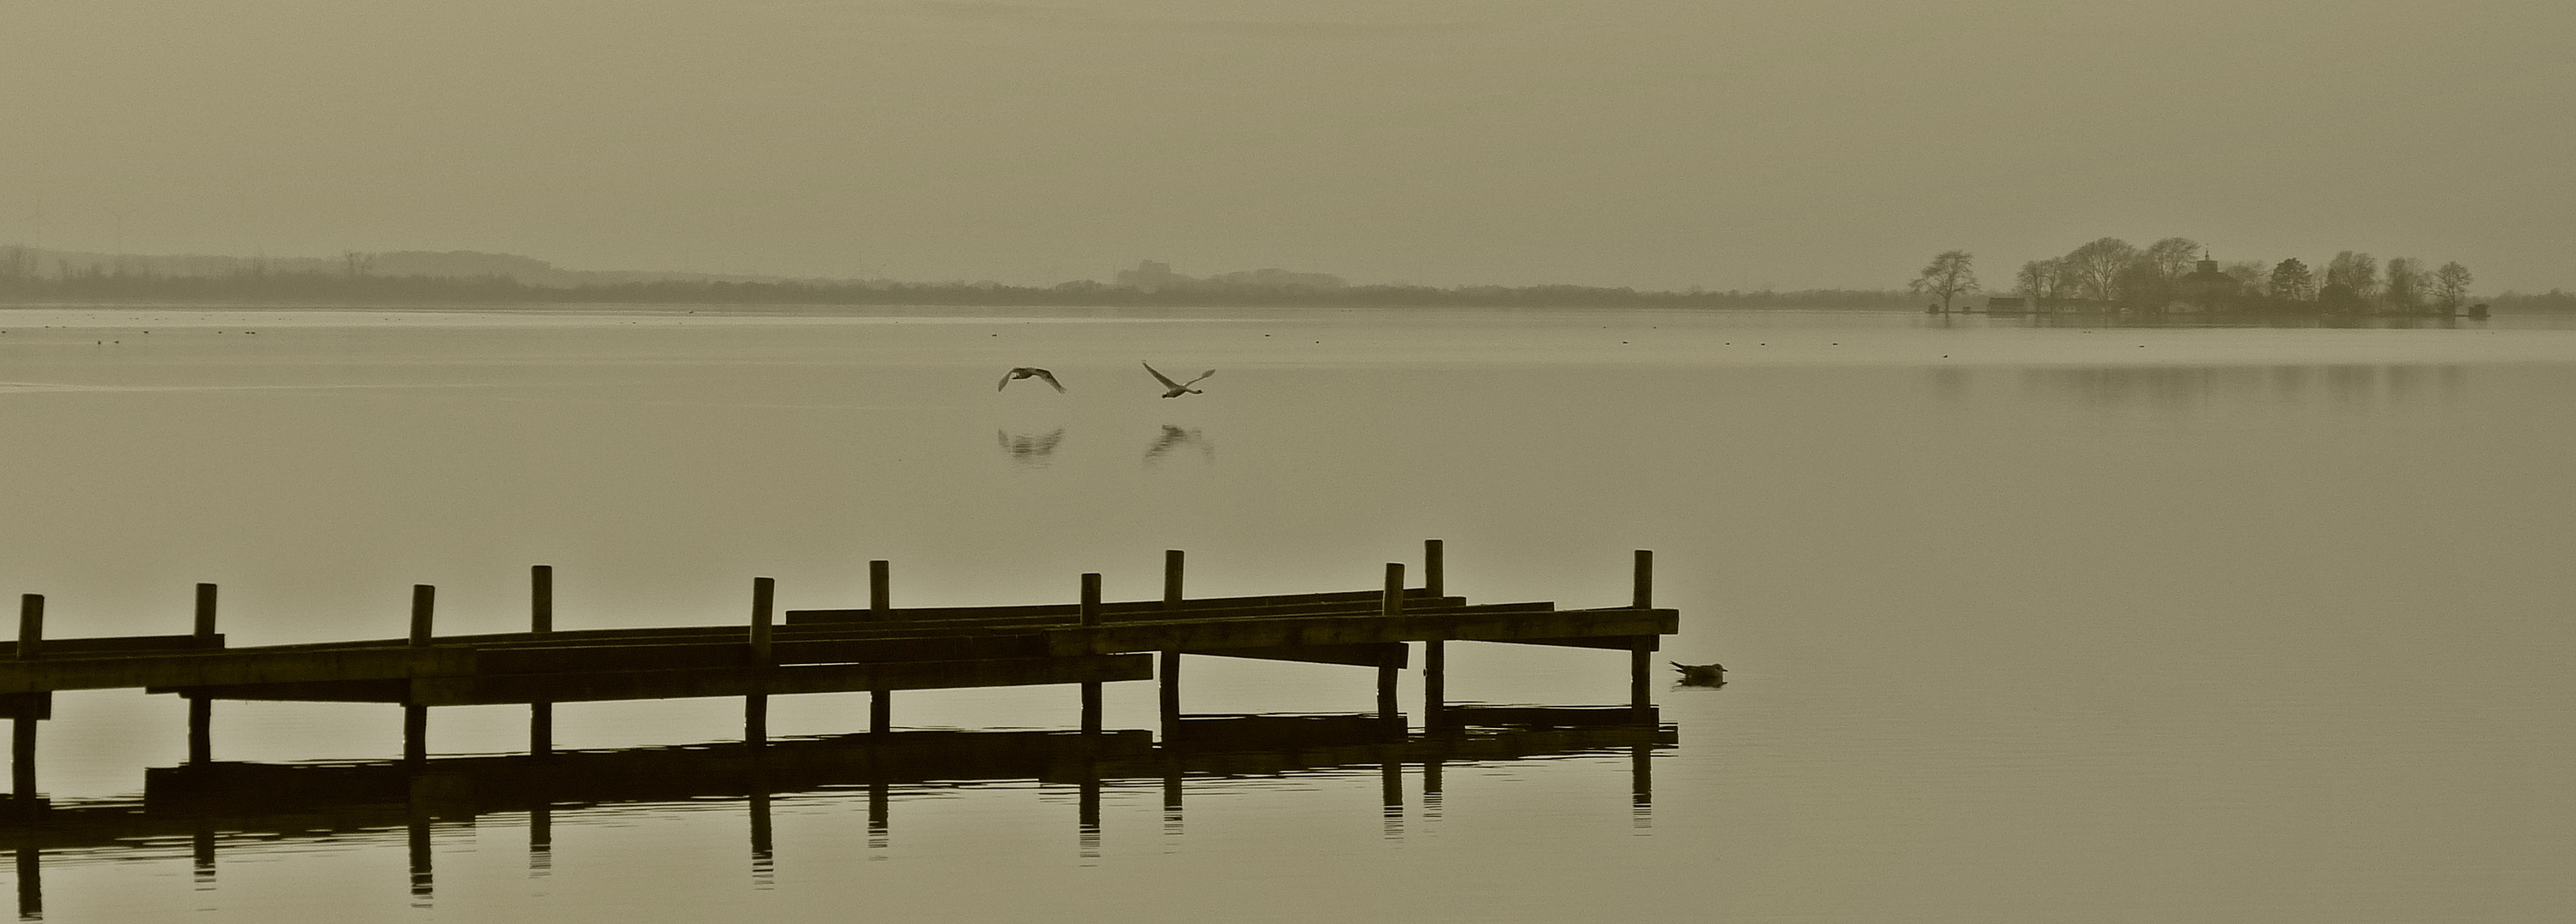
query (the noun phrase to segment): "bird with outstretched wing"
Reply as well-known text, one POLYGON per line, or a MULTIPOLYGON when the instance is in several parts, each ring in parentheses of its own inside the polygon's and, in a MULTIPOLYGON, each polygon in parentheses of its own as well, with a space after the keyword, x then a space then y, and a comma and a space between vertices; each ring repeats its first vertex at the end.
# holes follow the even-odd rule
POLYGON ((1202 390, 1194 389, 1187 387, 1213 375, 1215 370, 1209 370, 1186 382, 1177 382, 1145 363, 1141 363, 1167 390, 1161 397, 1174 398, 1186 394, 1204 394, 1202 390))
POLYGON ((1060 393, 1066 392, 1065 388, 1048 369, 1032 367, 1015 367, 1007 372, 997 385, 997 391, 1001 390, 1014 380, 1032 378, 1042 379, 1060 393))

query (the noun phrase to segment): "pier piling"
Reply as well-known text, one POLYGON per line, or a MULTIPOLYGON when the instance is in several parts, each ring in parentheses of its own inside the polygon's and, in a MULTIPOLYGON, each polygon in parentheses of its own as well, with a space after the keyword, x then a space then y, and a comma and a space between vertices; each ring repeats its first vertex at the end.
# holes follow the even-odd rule
MULTIPOLYGON (((553 632, 553 569, 548 565, 533 565, 531 569, 531 634, 547 634, 553 632)), ((552 754, 552 703, 544 700, 530 702, 530 754, 542 757, 552 754)))
MULTIPOLYGON (((413 588, 408 644, 413 647, 430 647, 433 639, 435 590, 433 585, 419 584, 413 588)), ((404 759, 416 765, 426 762, 427 706, 413 702, 404 702, 404 759)))
POLYGON ((23 594, 22 601, 19 634, 15 655, 20 660, 34 660, 42 656, 44 609, 44 596, 39 594, 23 594))
POLYGON ((1424 571, 1425 587, 1430 596, 1437 597, 1445 596, 1445 542, 1439 539, 1426 539, 1425 544, 1425 567, 1424 571))
POLYGON ((753 667, 762 673, 763 680, 755 683, 755 690, 745 696, 745 741, 750 747, 764 747, 767 743, 766 724, 768 705, 765 679, 767 670, 775 664, 773 632, 775 581, 767 577, 755 577, 753 584, 753 604, 748 636, 753 667))
MULTIPOLYGON (((890 560, 871 560, 869 564, 870 586, 870 617, 881 620, 891 617, 890 560)), ((891 731, 891 689, 875 689, 870 691, 870 729, 872 733, 885 733, 891 731)))
MULTIPOLYGON (((1097 628, 1102 624, 1101 577, 1100 573, 1083 573, 1080 579, 1080 602, 1077 621, 1083 628, 1097 628)), ((1102 684, 1097 681, 1085 681, 1080 684, 1080 729, 1086 735, 1099 734, 1102 726, 1102 684)))
MULTIPOLYGON (((188 763, 200 765, 211 762, 211 726, 212 698, 192 693, 185 696, 188 706, 188 763)), ((197 583, 195 587, 192 635, 201 646, 213 647, 217 632, 217 614, 218 586, 212 583, 197 583)))

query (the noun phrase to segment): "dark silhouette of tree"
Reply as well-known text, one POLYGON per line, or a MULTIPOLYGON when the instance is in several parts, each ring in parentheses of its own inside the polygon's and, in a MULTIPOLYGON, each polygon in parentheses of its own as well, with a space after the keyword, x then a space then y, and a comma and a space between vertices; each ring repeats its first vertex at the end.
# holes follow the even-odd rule
POLYGON ((2101 301, 2112 301, 2119 292, 2120 276, 2139 253, 2135 247, 2117 238, 2105 237, 2077 247, 2062 259, 2076 283, 2076 291, 2086 297, 2101 301))
POLYGON ((1929 295, 1940 299, 1940 311, 1950 312, 1954 297, 1979 291, 1980 285, 1972 269, 1973 256, 1965 251, 1952 250, 1937 254, 1931 263, 1921 270, 1917 278, 1909 283, 1909 289, 1917 295, 1929 295))
MULTIPOLYGON (((2328 264, 2324 279, 2324 286, 2343 285, 2353 297, 2366 302, 2376 295, 2379 287, 2377 263, 2370 255, 2347 250, 2339 252, 2328 264)), ((2320 301, 2324 300, 2321 288, 2320 301)))
POLYGON ((2421 313, 2424 309, 2425 293, 2430 281, 2420 260, 2409 257, 2396 257, 2386 263, 2382 300, 2388 310, 2399 313, 2421 313))
POLYGON ((2467 289, 2472 280, 2471 272, 2463 264, 2454 261, 2445 263, 2433 273, 2433 278, 2436 304, 2444 314, 2456 313, 2466 300, 2467 289))
POLYGON ((2019 292, 2030 300, 2030 307, 2035 310, 2041 307, 2042 300, 2060 297, 2061 288, 2069 281, 2063 260, 2053 259, 2027 261, 2016 275, 2016 283, 2019 292))
POLYGON ((2281 261, 2272 271, 2268 288, 2271 298, 2293 302, 2305 302, 2314 300, 2317 294, 2316 281, 2307 266, 2295 257, 2281 261))

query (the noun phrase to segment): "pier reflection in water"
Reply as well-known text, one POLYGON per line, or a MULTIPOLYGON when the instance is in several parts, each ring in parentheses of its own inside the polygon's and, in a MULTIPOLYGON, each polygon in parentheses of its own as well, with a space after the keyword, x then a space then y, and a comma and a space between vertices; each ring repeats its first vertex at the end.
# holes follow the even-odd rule
POLYGON ((1678 731, 1628 707, 1500 707, 1450 703, 1433 730, 1410 730, 1381 714, 1190 716, 1159 743, 1150 731, 901 731, 723 744, 404 761, 285 764, 215 762, 148 768, 141 800, 21 804, 0 830, 14 853, 20 918, 42 919, 44 857, 76 851, 88 860, 154 859, 176 844, 187 843, 197 888, 215 887, 219 846, 256 850, 265 845, 403 832, 413 904, 425 905, 436 895, 432 837, 441 825, 466 826, 494 814, 525 814, 529 875, 547 876, 554 862, 553 824, 559 816, 639 811, 688 803, 740 800, 748 817, 750 873, 756 888, 769 885, 777 858, 770 813, 780 798, 845 796, 864 789, 867 847, 878 858, 892 846, 893 795, 1016 782, 1071 786, 1076 792, 1076 852, 1086 859, 1101 855, 1103 788, 1159 785, 1162 832, 1181 834, 1187 793, 1250 779, 1309 774, 1377 774, 1385 836, 1404 835, 1407 768, 1418 768, 1424 819, 1442 813, 1442 768, 1574 756, 1630 757, 1632 825, 1646 828, 1652 816, 1651 756, 1678 743, 1678 731))

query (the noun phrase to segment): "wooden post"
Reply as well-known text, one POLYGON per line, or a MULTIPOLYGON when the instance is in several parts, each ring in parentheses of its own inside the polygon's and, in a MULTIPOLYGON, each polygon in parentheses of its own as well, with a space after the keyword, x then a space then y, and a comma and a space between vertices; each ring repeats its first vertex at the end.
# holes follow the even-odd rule
POLYGON ((1164 560, 1164 582, 1163 601, 1167 608, 1179 605, 1184 599, 1184 560, 1185 554, 1183 550, 1166 550, 1164 560))
POLYGON ((1434 638, 1425 642, 1423 671, 1424 691, 1425 730, 1436 730, 1443 724, 1445 701, 1445 642, 1434 638))
POLYGON ((1429 594, 1434 597, 1445 597, 1445 568, 1444 541, 1439 539, 1426 539, 1425 544, 1425 586, 1429 594))
POLYGON ((36 763, 38 720, 32 716, 23 715, 12 718, 12 753, 11 760, 12 794, 21 807, 32 810, 37 804, 36 763))
MULTIPOLYGON (((753 609, 749 631, 749 640, 754 668, 764 670, 772 666, 774 661, 773 633, 774 579, 757 576, 754 580, 753 609)), ((764 688, 745 695, 745 740, 749 747, 766 747, 767 697, 764 688)))
MULTIPOLYGON (((553 632, 553 573, 550 565, 533 565, 531 569, 531 634, 547 634, 553 632)), ((552 702, 540 700, 530 702, 529 749, 532 756, 545 757, 552 755, 552 702)), ((536 823, 532 815, 532 826, 536 823)))
MULTIPOLYGON (((1102 621, 1101 594, 1101 575, 1097 573, 1083 573, 1080 579, 1080 597, 1079 624, 1085 627, 1098 627, 1102 621)), ((1102 730, 1102 682, 1088 681, 1080 684, 1080 729, 1085 735, 1096 734, 1102 730)))
POLYGON ((426 761, 426 742, 427 706, 406 703, 404 707, 404 761, 416 766, 426 761))
POLYGON ((1181 652, 1167 650, 1160 652, 1157 674, 1160 694, 1159 711, 1162 741, 1167 747, 1177 741, 1180 729, 1181 703, 1179 682, 1181 652))
POLYGON ((1391 665, 1380 665, 1377 669, 1377 709, 1381 719, 1391 723, 1401 721, 1402 718, 1397 700, 1399 668, 1391 665))
POLYGON ((1635 719, 1640 722, 1650 721, 1654 707, 1650 693, 1650 684, 1653 673, 1653 654, 1656 648, 1656 636, 1642 636, 1631 643, 1631 707, 1635 719))
MULTIPOLYGON (((188 763, 200 765, 211 762, 211 698, 200 694, 186 694, 188 705, 188 763)), ((193 624, 193 636, 206 648, 213 648, 217 630, 218 585, 200 582, 195 585, 193 624)))
MULTIPOLYGON (((890 561, 873 559, 870 563, 870 602, 871 618, 883 620, 891 617, 890 579, 890 561)), ((870 729, 872 733, 887 733, 891 727, 891 691, 884 689, 870 690, 870 729)))
POLYGON ((553 573, 550 565, 533 565, 531 569, 531 633, 547 633, 553 631, 553 573))
POLYGON ((1386 616, 1396 616, 1402 613, 1404 586, 1404 574, 1405 566, 1399 562, 1389 562, 1385 569, 1385 581, 1382 596, 1382 614, 1386 616))
POLYGON ((413 588, 409 644, 416 647, 424 647, 432 645, 435 586, 422 584, 413 588))
MULTIPOLYGON (((434 585, 419 584, 413 588, 409 645, 416 647, 431 646, 433 636, 434 604, 434 585)), ((427 706, 406 702, 404 708, 404 758, 407 763, 418 765, 426 761, 426 744, 427 706)), ((418 827, 414 836, 421 841, 422 858, 416 861, 425 863, 426 826, 418 827)), ((415 892, 424 887, 415 882, 415 892)))
POLYGON ((1634 552, 1634 578, 1633 607, 1639 609, 1652 609, 1653 571, 1653 551, 1640 549, 1634 552))
POLYGON ((210 645, 217 634, 217 585, 212 583, 197 583, 195 589, 193 635, 202 642, 210 645))
POLYGON ((211 699, 203 695, 191 694, 188 698, 188 764, 202 765, 211 762, 211 699))
POLYGON ((755 667, 773 667, 774 658, 773 637, 775 582, 771 577, 755 577, 749 639, 755 667))
POLYGON ((16 657, 21 660, 34 660, 42 656, 44 597, 39 594, 23 594, 16 657))

